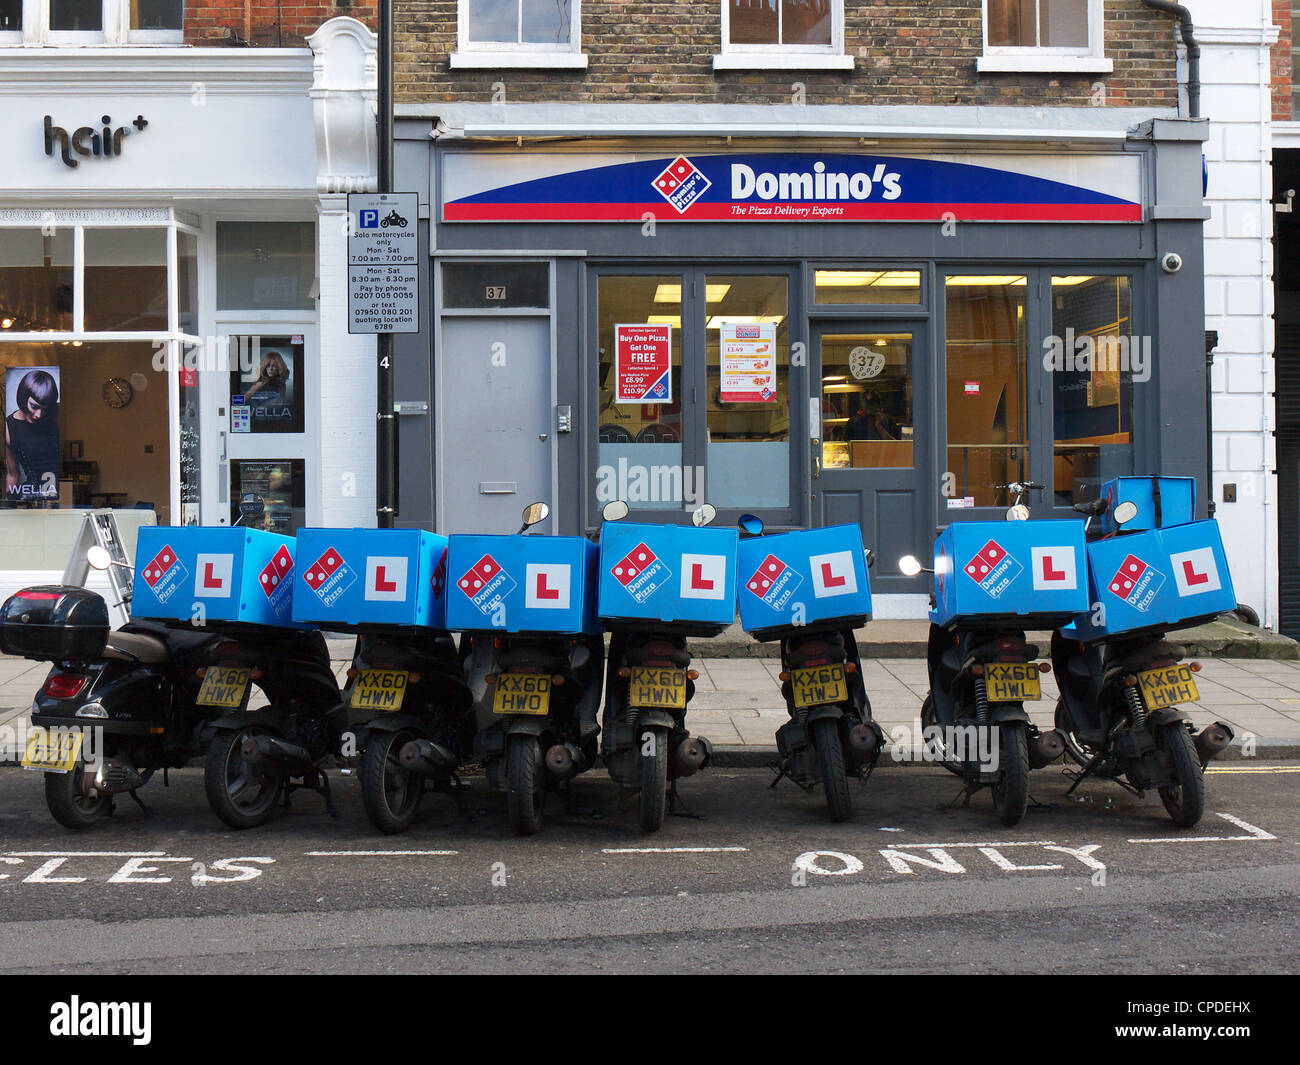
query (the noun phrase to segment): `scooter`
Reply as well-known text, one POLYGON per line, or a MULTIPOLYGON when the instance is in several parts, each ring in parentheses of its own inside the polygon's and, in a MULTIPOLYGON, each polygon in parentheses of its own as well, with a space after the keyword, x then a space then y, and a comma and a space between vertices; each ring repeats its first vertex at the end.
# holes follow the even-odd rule
POLYGON ((774 787, 785 777, 809 793, 821 783, 829 815, 834 822, 846 821, 853 811, 849 777, 869 778, 884 748, 884 736, 872 713, 862 676, 860 656, 854 630, 867 622, 871 605, 866 573, 874 561, 856 525, 762 537, 763 523, 756 515, 745 515, 740 519, 741 543, 740 575, 751 572, 740 593, 741 625, 758 640, 780 640, 781 669, 779 679, 790 720, 776 731, 779 760, 774 787), (830 617, 810 617, 807 612, 820 606, 831 611, 830 617), (806 582, 811 584, 803 598, 791 599, 806 582))
POLYGON ((897 568, 908 577, 924 572, 936 574, 936 593, 931 593, 931 624, 926 655, 930 687, 920 712, 926 748, 934 752, 945 767, 964 781, 962 808, 981 787, 990 788, 997 817, 1004 826, 1019 824, 1029 806, 1029 773, 1062 756, 1065 738, 1056 730, 1040 731, 1025 712, 1024 702, 1041 698, 1040 673, 1051 672, 1049 663, 1037 663, 1039 648, 1025 639, 1025 617, 1070 617, 1086 606, 1086 581, 1080 592, 1077 576, 1082 570, 1082 534, 1074 522, 1028 522, 1029 510, 1020 500, 1028 490, 1043 487, 1028 481, 995 486, 1009 491, 1013 501, 1006 514, 1007 534, 999 537, 997 523, 953 523, 935 545, 936 568, 923 567, 913 555, 900 558, 897 568), (1062 574, 1062 591, 1042 592, 1026 564, 1043 566, 1043 574, 1062 574))
POLYGON ((598 749, 598 720, 604 665, 603 639, 595 625, 593 575, 595 545, 576 537, 529 537, 522 535, 549 516, 549 506, 538 501, 523 509, 523 524, 514 537, 452 535, 449 551, 448 626, 471 636, 467 671, 480 725, 474 741, 474 754, 484 762, 487 781, 494 790, 506 792, 509 824, 517 835, 531 835, 542 829, 547 795, 595 763, 598 749), (578 618, 585 622, 559 627, 555 617, 578 618))
MULTIPOLYGON (((1138 796, 1155 787, 1170 818, 1181 827, 1192 827, 1202 818, 1204 807, 1204 767, 1230 744, 1234 734, 1228 725, 1217 721, 1197 733, 1180 706, 1200 698, 1194 678, 1201 664, 1184 662, 1185 648, 1166 639, 1167 625, 1112 633, 1099 637, 1077 622, 1052 633, 1051 655, 1061 695, 1056 708, 1056 728, 1064 737, 1068 756, 1080 767, 1067 795, 1090 776, 1110 779, 1138 796)), ((1107 536, 1089 536, 1090 556, 1137 517, 1138 507, 1129 500, 1116 504, 1110 518, 1115 531, 1107 536)), ((1087 516, 1086 528, 1091 534, 1093 518, 1107 513, 1109 500, 1105 497, 1073 507, 1087 516)), ((1147 556, 1151 549, 1135 547, 1132 557, 1147 556)), ((1142 559, 1144 565, 1160 561, 1154 553, 1142 559)), ((1201 617, 1186 620, 1182 625, 1196 624, 1201 617)))
MULTIPOLYGON (((707 766, 713 751, 708 739, 692 737, 684 722, 699 674, 692 667, 687 637, 715 635, 734 619, 735 532, 715 529, 701 535, 675 526, 642 524, 613 527, 630 513, 626 501, 612 501, 602 509, 600 615, 610 636, 602 724, 602 758, 613 780, 623 787, 639 788, 639 824, 645 832, 660 830, 667 810, 678 811, 677 782, 707 766)), ((717 509, 706 503, 692 513, 694 529, 703 529, 715 518, 717 509)))

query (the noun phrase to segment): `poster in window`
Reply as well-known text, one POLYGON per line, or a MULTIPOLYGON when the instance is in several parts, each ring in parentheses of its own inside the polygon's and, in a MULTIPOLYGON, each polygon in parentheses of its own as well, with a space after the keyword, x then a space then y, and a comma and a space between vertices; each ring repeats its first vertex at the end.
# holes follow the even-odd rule
POLYGON ((288 336, 250 336, 232 337, 230 341, 231 365, 231 431, 246 433, 304 433, 304 338, 300 335, 288 336))
POLYGON ((616 383, 615 402, 621 404, 665 403, 671 401, 671 324, 616 324, 615 329, 615 371, 616 383))
POLYGON ((59 426, 60 370, 57 366, 7 367, 5 378, 4 407, 5 420, 4 481, 6 503, 18 503, 57 500, 61 467, 59 426))
POLYGON ((724 403, 776 403, 776 325, 771 323, 725 323, 720 326, 721 385, 720 401, 724 403))
POLYGON ((246 493, 252 493, 263 500, 265 505, 264 515, 260 521, 240 523, 291 537, 305 524, 305 490, 304 461, 300 459, 282 459, 278 460, 236 460, 231 463, 231 524, 240 519, 239 502, 246 493))

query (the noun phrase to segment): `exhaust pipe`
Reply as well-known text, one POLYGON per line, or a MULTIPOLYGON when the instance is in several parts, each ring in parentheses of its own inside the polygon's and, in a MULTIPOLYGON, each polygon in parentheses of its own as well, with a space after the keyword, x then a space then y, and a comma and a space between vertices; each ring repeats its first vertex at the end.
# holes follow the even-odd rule
POLYGON ((1060 758, 1065 753, 1065 742, 1063 734, 1057 728, 1040 733, 1031 743, 1028 750, 1029 759, 1030 769, 1039 769, 1060 758))
POLYGON ((687 736, 682 739, 671 752, 670 775, 678 778, 691 776, 706 765, 710 759, 712 752, 711 745, 706 738, 687 736))
POLYGON ((1234 736, 1232 729, 1222 722, 1215 722, 1205 728, 1194 736, 1194 744, 1203 769, 1209 761, 1221 754, 1230 744, 1234 736))
POLYGON ((456 756, 443 746, 422 738, 409 741, 403 745, 398 755, 398 759, 403 768, 412 772, 445 772, 454 770, 457 766, 456 756))
POLYGON ((557 744, 547 750, 545 760, 547 769, 557 780, 562 781, 581 772, 586 768, 587 760, 581 749, 572 744, 557 744))
POLYGON ((145 782, 143 775, 133 766, 118 759, 103 758, 93 775, 83 773, 81 779, 81 791, 88 796, 95 794, 114 794, 133 791, 145 782))
POLYGON ((848 737, 850 749, 858 755, 867 756, 874 752, 879 745, 880 739, 876 731, 864 723, 857 723, 849 732, 848 737))
POLYGON ((254 768, 261 764, 267 764, 289 769, 307 767, 311 766, 313 760, 307 750, 300 746, 272 736, 264 734, 246 737, 241 747, 242 757, 249 766, 254 768))

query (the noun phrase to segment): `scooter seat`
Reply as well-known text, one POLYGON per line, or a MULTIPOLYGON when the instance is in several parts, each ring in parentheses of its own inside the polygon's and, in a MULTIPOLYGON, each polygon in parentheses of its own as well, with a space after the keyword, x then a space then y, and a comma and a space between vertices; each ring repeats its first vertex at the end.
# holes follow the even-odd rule
POLYGON ((153 665, 165 662, 168 657, 168 646, 161 640, 153 636, 141 633, 119 630, 109 633, 104 652, 105 657, 153 665))

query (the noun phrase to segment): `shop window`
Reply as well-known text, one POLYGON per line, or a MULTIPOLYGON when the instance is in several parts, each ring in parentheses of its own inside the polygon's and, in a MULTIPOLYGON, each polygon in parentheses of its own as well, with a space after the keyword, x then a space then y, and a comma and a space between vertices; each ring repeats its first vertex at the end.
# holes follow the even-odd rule
POLYGON ((718 507, 772 508, 790 506, 789 319, 788 281, 785 276, 741 275, 709 275, 706 279, 705 335, 707 370, 707 500, 718 507))
POLYGON ((315 225, 310 222, 221 221, 216 224, 217 261, 217 310, 313 310, 315 305, 313 295, 315 272, 315 225))
POLYGON ((193 335, 198 334, 198 308, 199 300, 198 277, 198 241, 196 236, 183 231, 177 231, 177 273, 178 327, 181 332, 193 335))
POLYGON ((458 51, 450 57, 452 67, 489 67, 586 66, 586 56, 580 53, 580 0, 460 0, 458 7, 458 51))
POLYGON ((824 468, 912 468, 914 431, 912 381, 913 333, 901 331, 897 332, 826 334, 822 336, 822 462, 824 468))
POLYGON ((886 304, 915 305, 921 303, 921 280, 919 271, 911 270, 837 268, 833 269, 817 269, 814 274, 815 302, 820 305, 875 305, 886 304))
POLYGON ((70 331, 73 327, 74 293, 74 230, 70 227, 60 227, 48 232, 37 229, 0 229, 0 338, 5 330, 10 333, 70 331))
POLYGON ((979 72, 1051 72, 1055 71, 1110 72, 1114 64, 1103 55, 1104 17, 1103 0, 984 0, 984 54, 977 62, 979 72))
POLYGON ((478 310, 498 308, 523 309, 544 309, 549 307, 549 267, 546 262, 531 263, 444 263, 442 270, 442 300, 444 309, 467 309, 478 310))
POLYGON ((945 286, 947 447, 942 489, 951 507, 960 501, 971 506, 992 506, 1005 502, 1005 495, 992 486, 1027 479, 1029 466, 1027 415, 1026 277, 1013 275, 971 276, 948 276, 945 286))
POLYGON ((623 498, 631 507, 651 509, 680 508, 685 495, 699 491, 695 481, 683 483, 691 472, 683 469, 682 362, 682 279, 681 275, 607 276, 598 281, 598 498, 601 503, 623 498))
POLYGON ((1147 380, 1153 368, 1151 338, 1134 335, 1131 284, 1127 276, 1074 276, 1052 277, 1052 334, 1044 348, 1051 365, 1054 439, 1053 472, 1056 505, 1064 506, 1097 496, 1097 486, 1114 477, 1134 474, 1133 404, 1134 386, 1147 380))
POLYGON ((161 228, 87 228, 84 232, 85 293, 84 328, 91 331, 165 332, 168 327, 166 245, 167 231, 161 228))
POLYGON ((783 68, 819 68, 852 69, 853 57, 844 55, 844 17, 842 0, 722 0, 722 54, 714 57, 714 69, 754 67, 783 68))
POLYGON ((283 535, 292 536, 306 524, 305 462, 301 459, 235 460, 231 462, 231 524, 241 519, 238 504, 243 496, 250 493, 264 500, 265 506, 262 518, 248 523, 257 528, 283 535))

